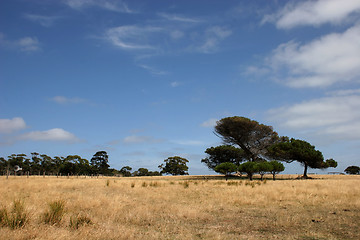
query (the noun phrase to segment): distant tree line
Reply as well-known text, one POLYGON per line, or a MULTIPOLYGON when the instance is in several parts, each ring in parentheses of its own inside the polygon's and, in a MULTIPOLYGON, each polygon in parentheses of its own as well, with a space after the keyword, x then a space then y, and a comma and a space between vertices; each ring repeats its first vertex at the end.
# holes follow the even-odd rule
POLYGON ((25 154, 12 154, 6 159, 0 156, 0 175, 16 174, 21 175, 53 175, 57 176, 78 175, 95 175, 118 176, 158 176, 162 174, 157 171, 150 171, 145 168, 139 168, 137 171, 131 172, 132 168, 128 166, 123 167, 120 171, 110 167, 108 161, 108 154, 104 151, 98 151, 93 156, 90 161, 77 155, 70 155, 66 157, 59 156, 51 157, 45 154, 40 154, 36 152, 31 153, 30 158, 25 154))

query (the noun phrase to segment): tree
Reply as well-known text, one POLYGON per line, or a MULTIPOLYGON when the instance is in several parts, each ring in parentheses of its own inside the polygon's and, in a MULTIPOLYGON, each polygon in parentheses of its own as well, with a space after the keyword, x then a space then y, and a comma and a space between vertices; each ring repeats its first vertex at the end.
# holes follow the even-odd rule
POLYGON ((132 168, 129 166, 124 166, 124 168, 123 166, 119 172, 121 174, 123 174, 121 175, 125 177, 129 177, 131 176, 131 172, 132 168))
POLYGON ((273 176, 273 180, 275 180, 275 178, 276 174, 277 174, 285 170, 285 169, 284 165, 280 162, 273 160, 268 163, 272 165, 272 170, 270 172, 273 176))
POLYGON ((161 170, 161 174, 166 173, 164 174, 179 175, 188 175, 188 168, 186 164, 189 162, 187 159, 179 157, 180 156, 173 156, 175 157, 170 157, 164 160, 164 163, 158 166, 161 170))
POLYGON ((344 171, 348 174, 360 174, 360 167, 356 166, 348 166, 344 171))
POLYGON ((253 180, 253 174, 257 172, 258 172, 258 163, 249 161, 249 162, 242 163, 239 167, 238 170, 243 173, 246 173, 249 179, 252 180, 253 180))
POLYGON ((267 172, 271 172, 273 168, 273 167, 270 163, 266 161, 261 161, 263 162, 258 162, 257 165, 257 171, 260 175, 261 177, 261 181, 263 181, 263 177, 267 172))
POLYGON ((220 165, 218 164, 229 162, 238 165, 244 160, 244 152, 243 150, 230 145, 220 145, 222 146, 213 147, 206 149, 205 154, 206 152, 209 156, 201 160, 201 162, 205 163, 208 167, 210 169, 214 170, 216 166, 220 165))
POLYGON ((227 181, 229 175, 231 175, 231 173, 236 172, 238 168, 238 166, 231 162, 224 162, 222 163, 221 163, 214 168, 215 171, 219 173, 224 174, 227 181))
POLYGON ((278 134, 274 131, 272 127, 262 124, 257 123, 259 122, 243 117, 236 116, 224 118, 218 121, 215 127, 215 134, 221 138, 225 143, 233 145, 238 145, 244 152, 245 158, 250 161, 256 161, 260 158, 268 155, 267 148, 275 143, 283 140, 283 138, 279 138, 278 134))
POLYGON ((332 159, 325 163, 322 153, 318 150, 316 150, 314 146, 309 143, 305 141, 292 138, 291 140, 275 144, 269 147, 269 151, 274 158, 282 161, 289 162, 297 161, 304 166, 304 171, 303 178, 308 178, 307 173, 308 168, 315 168, 322 169, 326 168, 337 165, 336 161, 332 159))
POLYGON ((8 164, 7 160, 6 160, 2 157, 0 157, 0 173, 1 175, 5 175, 7 172, 8 168, 8 164))
POLYGON ((90 160, 91 166, 93 166, 95 173, 102 174, 107 174, 108 172, 109 167, 110 167, 108 163, 108 155, 106 151, 97 151, 90 160))

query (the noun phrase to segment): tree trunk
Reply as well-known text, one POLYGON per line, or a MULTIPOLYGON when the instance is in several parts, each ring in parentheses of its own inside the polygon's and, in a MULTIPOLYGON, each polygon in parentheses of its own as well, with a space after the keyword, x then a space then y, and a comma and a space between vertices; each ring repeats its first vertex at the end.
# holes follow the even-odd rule
POLYGON ((254 174, 250 173, 248 175, 250 181, 254 180, 253 179, 253 175, 254 174))
POLYGON ((263 178, 264 174, 260 174, 261 178, 261 181, 263 181, 263 178))
POLYGON ((308 166, 306 163, 304 166, 304 171, 303 178, 308 178, 307 174, 308 166))
POLYGON ((276 173, 271 174, 273 175, 273 181, 275 181, 275 177, 276 173))

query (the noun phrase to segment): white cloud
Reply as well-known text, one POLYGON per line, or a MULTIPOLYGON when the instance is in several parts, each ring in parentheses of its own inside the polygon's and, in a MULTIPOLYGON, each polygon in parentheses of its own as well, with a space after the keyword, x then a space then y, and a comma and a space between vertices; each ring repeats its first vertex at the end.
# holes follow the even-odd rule
POLYGON ((74 142, 78 142, 79 140, 75 135, 60 128, 55 128, 45 131, 34 131, 27 133, 24 134, 18 137, 18 139, 22 140, 43 141, 63 141, 72 143, 74 142))
POLYGON ((127 13, 131 13, 135 12, 131 10, 123 1, 113 0, 64 0, 65 4, 74 9, 79 10, 89 7, 98 7, 111 11, 127 13))
POLYGON ((159 70, 153 67, 147 65, 141 64, 139 66, 144 69, 148 71, 152 74, 157 75, 164 75, 168 74, 168 72, 159 70))
POLYGON ((299 26, 311 25, 312 26, 319 26, 326 23, 335 24, 339 24, 345 21, 350 21, 353 14, 360 12, 360 1, 356 0, 318 0, 314 1, 305 1, 291 2, 282 9, 277 13, 272 15, 268 15, 263 18, 263 22, 275 22, 277 27, 285 29, 293 28, 299 26))
POLYGON ((171 32, 170 35, 172 39, 177 39, 175 40, 183 38, 185 34, 184 33, 184 32, 179 30, 175 30, 171 32))
POLYGON ((0 119, 0 133, 10 133, 24 129, 27 127, 25 122, 22 118, 18 117, 16 117, 12 119, 0 119))
POLYGON ((198 19, 185 17, 173 14, 161 13, 158 14, 158 15, 168 20, 173 21, 183 22, 190 23, 198 23, 202 21, 198 19))
POLYGON ((270 110, 268 113, 269 119, 276 123, 280 127, 316 136, 321 137, 325 140, 360 140, 360 96, 359 92, 347 92, 350 94, 346 95, 344 90, 342 95, 336 95, 312 100, 293 105, 270 110))
POLYGON ((174 87, 174 88, 179 86, 181 84, 179 82, 175 81, 173 83, 172 81, 170 85, 172 86, 170 87, 174 87))
POLYGON ((232 34, 232 31, 224 27, 216 26, 208 28, 205 32, 205 39, 202 45, 198 47, 198 51, 202 52, 203 53, 212 53, 216 51, 220 42, 228 37, 232 34))
POLYGON ((162 31, 164 29, 157 27, 153 27, 125 26, 121 26, 119 27, 111 28, 106 31, 105 35, 105 39, 117 47, 121 48, 125 50, 137 50, 152 49, 156 48, 153 46, 148 44, 148 40, 154 34, 162 31))
POLYGON ((306 44, 302 44, 292 41, 278 46, 273 52, 271 56, 267 59, 265 64, 270 68, 279 81, 283 81, 291 87, 301 88, 302 87, 323 87, 332 85, 336 83, 343 82, 358 81, 360 76, 360 25, 356 25, 341 33, 334 33, 326 35, 311 42, 306 44))
POLYGON ((215 127, 218 120, 219 119, 212 118, 207 120, 200 125, 203 127, 215 127))
POLYGON ((54 21, 55 21, 61 17, 55 16, 46 16, 30 14, 25 14, 24 17, 29 20, 40 24, 41 25, 45 27, 49 27, 53 25, 54 21))
POLYGON ((134 144, 149 143, 147 144, 160 143, 164 141, 165 140, 159 139, 157 139, 150 136, 142 136, 130 135, 132 136, 128 136, 123 139, 123 143, 128 144, 134 144))
POLYGON ((69 98, 62 96, 56 96, 52 98, 51 99, 51 100, 59 104, 67 104, 74 103, 74 104, 78 103, 82 103, 86 101, 85 99, 77 98, 78 97, 73 98, 69 98))
POLYGON ((16 40, 8 40, 4 34, 2 33, 0 33, 0 46, 1 46, 7 49, 13 49, 25 52, 34 52, 40 50, 40 43, 36 37, 26 37, 16 40))
POLYGON ((172 140, 174 141, 170 141, 176 144, 183 145, 188 145, 192 146, 205 145, 205 143, 201 141, 195 140, 172 140))

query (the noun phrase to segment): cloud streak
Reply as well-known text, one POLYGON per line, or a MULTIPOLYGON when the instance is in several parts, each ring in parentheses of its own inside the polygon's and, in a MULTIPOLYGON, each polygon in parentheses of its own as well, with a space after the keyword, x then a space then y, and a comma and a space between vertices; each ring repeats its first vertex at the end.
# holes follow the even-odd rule
POLYGON ((50 100, 55 102, 59 104, 74 104, 83 103, 87 101, 85 99, 74 97, 76 98, 70 98, 62 96, 56 96, 50 99, 50 100))
POLYGON ((106 10, 123 13, 134 13, 123 1, 109 0, 64 0, 64 3, 70 7, 76 10, 81 10, 85 8, 92 7, 98 7, 106 10))

